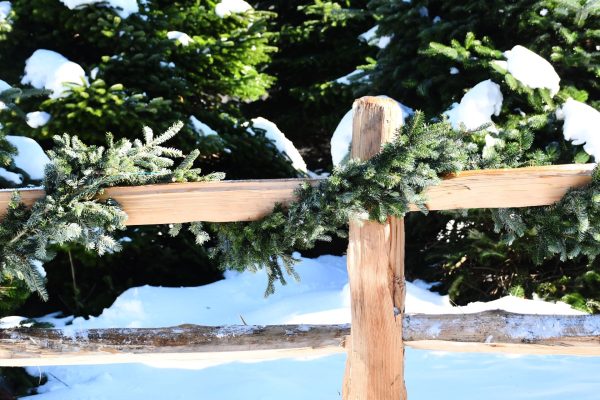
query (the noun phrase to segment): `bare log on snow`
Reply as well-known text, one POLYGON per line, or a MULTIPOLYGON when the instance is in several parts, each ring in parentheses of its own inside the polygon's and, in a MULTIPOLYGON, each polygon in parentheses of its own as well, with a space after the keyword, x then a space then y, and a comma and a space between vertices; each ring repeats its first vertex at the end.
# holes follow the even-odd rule
POLYGON ((414 315, 405 315, 403 337, 408 346, 419 349, 464 352, 489 352, 523 354, 555 354, 589 356, 600 356, 600 315, 579 315, 575 316, 553 315, 537 315, 517 314, 500 311, 488 311, 474 314, 414 315))
POLYGON ((192 360, 221 361, 273 359, 344 352, 343 342, 350 329, 349 325, 312 326, 308 325, 238 326, 225 326, 219 327, 188 325, 166 328, 138 328, 78 330, 69 328, 63 329, 24 328, 0 330, 0 366, 71 365, 125 363, 159 360, 192 360))
MULTIPOLYGON (((68 365, 122 363, 149 361, 184 360, 226 361, 241 360, 259 360, 321 355, 343 352, 346 336, 350 334, 350 325, 223 326, 219 327, 185 325, 171 328, 142 328, 77 330, 73 328, 61 329, 21 328, 0 330, 0 366, 68 365)), ((476 314, 436 315, 404 315, 403 339, 407 346, 419 349, 462 352, 487 352, 533 354, 554 354, 600 356, 600 315, 567 316, 514 314, 501 311, 490 311, 476 314)))

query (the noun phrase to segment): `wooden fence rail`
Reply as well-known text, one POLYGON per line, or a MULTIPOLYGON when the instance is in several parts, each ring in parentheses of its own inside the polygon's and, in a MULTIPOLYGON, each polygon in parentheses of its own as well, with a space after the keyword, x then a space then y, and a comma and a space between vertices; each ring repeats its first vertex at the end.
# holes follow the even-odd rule
MULTIPOLYGON (((256 360, 327 354, 344 351, 349 342, 350 324, 337 325, 205 326, 187 325, 165 328, 79 329, 70 328, 62 329, 21 328, 0 330, 0 366, 32 366, 66 364, 71 365, 94 364, 131 363, 165 356, 173 358, 201 360, 230 359, 256 360)), ((403 339, 407 346, 422 349, 454 351, 600 356, 600 315, 563 316, 511 314, 500 310, 472 314, 440 315, 413 314, 403 317, 403 339)))
MULTIPOLYGON (((0 365, 7 366, 137 362, 156 358, 177 360, 190 359, 218 360, 275 358, 347 350, 348 356, 342 396, 346 400, 403 400, 407 398, 404 382, 404 345, 425 349, 456 351, 514 352, 536 354, 600 355, 600 316, 538 316, 491 312, 461 315, 404 315, 404 221, 391 217, 386 224, 350 221, 348 266, 351 300, 352 325, 333 326, 204 327, 187 325, 171 328, 140 329, 66 330, 28 328, 0 330, 0 365)), ((102 197, 112 197, 121 204, 129 216, 127 225, 140 225, 199 221, 224 222, 256 220, 268 214, 276 203, 287 203, 293 200, 295 187, 307 180, 288 179, 151 185, 140 187, 118 187, 107 189, 102 197)), ((427 209, 434 210, 541 206, 556 202, 571 188, 589 184, 594 164, 579 164, 496 170, 468 171, 445 177, 440 185, 426 189, 427 209)), ((390 140, 400 122, 394 102, 390 99, 366 97, 355 101, 354 112, 352 158, 368 159, 378 152, 382 144, 390 140)), ((45 194, 39 190, 22 190, 21 197, 29 205, 45 194)), ((5 212, 12 193, 4 191, 0 193, 0 218, 5 212)), ((319 180, 309 180, 309 184, 318 184, 319 180)))
MULTIPOLYGON (((129 216, 127 225, 145 225, 199 221, 214 222, 225 222, 257 220, 269 214, 276 203, 286 204, 294 199, 294 190, 305 181, 318 185, 319 179, 276 179, 272 180, 259 180, 182 183, 108 188, 102 197, 114 199, 120 203, 129 216)), ((552 204, 561 198, 569 188, 583 186, 591 182, 591 173, 596 164, 569 164, 510 169, 467 171, 445 177, 441 184, 427 189, 425 193, 428 199, 427 206, 428 210, 444 210, 476 208, 525 207, 552 204)), ((27 189, 19 191, 25 204, 32 205, 35 200, 44 196, 44 191, 27 189)), ((0 217, 5 214, 13 191, 0 191, 0 217)), ((418 211, 418 207, 412 206, 411 211, 418 211)))

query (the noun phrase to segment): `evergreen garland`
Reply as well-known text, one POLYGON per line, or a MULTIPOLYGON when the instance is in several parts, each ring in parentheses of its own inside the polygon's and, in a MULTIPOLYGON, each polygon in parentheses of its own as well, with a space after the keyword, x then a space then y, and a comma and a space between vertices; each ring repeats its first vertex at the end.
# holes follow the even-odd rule
MULTIPOLYGON (((317 240, 329 241, 332 235, 345 236, 349 218, 368 219, 383 223, 390 217, 403 217, 413 203, 427 214, 423 189, 440 183, 440 177, 450 173, 481 168, 490 161, 481 156, 477 140, 485 131, 461 131, 453 129, 447 121, 427 123, 423 114, 418 112, 397 133, 393 141, 385 145, 379 154, 366 161, 352 160, 335 170, 330 177, 315 186, 305 182, 296 190, 297 200, 286 207, 277 204, 272 214, 259 221, 239 223, 212 224, 217 240, 211 251, 224 265, 237 270, 256 270, 265 267, 268 275, 266 295, 273 293, 276 282, 286 283, 285 273, 295 277, 293 251, 312 248, 317 240)), ((77 243, 100 254, 118 251, 121 246, 110 234, 124 228, 127 215, 113 199, 97 200, 105 188, 122 184, 131 185, 223 179, 223 174, 199 175, 201 170, 191 167, 199 152, 193 151, 174 169, 174 158, 184 157, 180 150, 162 146, 178 132, 182 125, 177 124, 155 139, 151 129, 144 128, 144 141, 123 139, 115 142, 111 134, 107 134, 107 146, 88 146, 72 135, 55 136, 56 149, 48 152, 52 162, 47 166, 44 183, 46 196, 29 209, 20 201, 19 193, 15 193, 0 227, 0 268, 4 277, 21 279, 31 291, 37 291, 44 300, 48 297, 37 266, 53 257, 52 244, 77 243)), ((508 242, 525 235, 535 247, 538 262, 557 253, 564 260, 584 255, 593 261, 600 253, 600 171, 596 169, 589 187, 569 191, 561 201, 552 206, 523 209, 502 209, 493 211, 496 229, 504 231, 508 242), (576 230, 568 221, 577 220, 576 230)), ((209 238, 200 223, 192 223, 189 229, 196 237, 196 244, 204 244, 209 238)), ((508 165, 527 151, 526 147, 519 152, 510 152, 503 164, 508 165)), ((176 236, 182 228, 182 224, 172 224, 169 233, 176 236)))
POLYGON ((477 145, 464 141, 467 137, 464 132, 455 131, 447 122, 427 124, 423 115, 417 112, 410 122, 399 131, 393 141, 385 145, 379 154, 367 161, 352 160, 334 171, 330 177, 315 186, 305 183, 297 191, 297 200, 287 207, 277 206, 272 214, 262 220, 248 223, 233 223, 213 225, 218 235, 218 243, 213 252, 221 257, 224 264, 238 270, 257 270, 265 266, 267 271, 268 283, 266 294, 272 294, 276 280, 285 285, 284 270, 294 277, 293 265, 296 261, 291 254, 293 250, 312 248, 317 240, 330 240, 332 234, 345 237, 345 228, 350 218, 367 218, 384 223, 389 216, 403 217, 408 210, 409 204, 416 204, 426 213, 425 200, 421 193, 424 188, 437 184, 441 175, 477 167, 479 158, 477 145))

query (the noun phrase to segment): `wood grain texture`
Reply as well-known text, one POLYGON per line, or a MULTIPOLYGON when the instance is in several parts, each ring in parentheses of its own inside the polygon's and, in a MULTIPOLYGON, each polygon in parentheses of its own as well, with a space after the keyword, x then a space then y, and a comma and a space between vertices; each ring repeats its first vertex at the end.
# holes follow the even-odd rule
MULTIPOLYGON (((344 400, 395 400, 406 399, 406 390, 404 382, 404 348, 402 342, 402 315, 404 308, 404 225, 402 219, 391 218, 384 224, 366 221, 350 220, 347 262, 351 301, 352 332, 348 345, 348 354, 342 394, 344 400)), ((377 98, 361 98, 354 103, 353 138, 351 156, 363 160, 373 157, 385 142, 390 141, 401 122, 401 116, 394 112, 396 106, 393 100, 377 98)))
MULTIPOLYGON (((112 197, 122 205, 129 216, 128 225, 143 225, 199 221, 218 222, 249 221, 259 219, 269 214, 276 203, 286 204, 294 199, 294 190, 305 181, 316 185, 319 180, 287 179, 283 180, 263 180, 184 183, 108 188, 102 198, 112 197)), ((467 171, 443 178, 442 184, 426 189, 427 207, 431 210, 441 210, 475 208, 492 208, 537 206, 551 204, 561 199, 569 188, 584 186, 590 182, 594 164, 571 164, 550 166, 495 170, 467 171)), ((42 190, 21 190, 21 195, 24 202, 29 205, 45 194, 42 190)), ((0 217, 5 214, 12 192, 0 190, 0 217)), ((411 211, 417 211, 418 207, 412 206, 411 211)))

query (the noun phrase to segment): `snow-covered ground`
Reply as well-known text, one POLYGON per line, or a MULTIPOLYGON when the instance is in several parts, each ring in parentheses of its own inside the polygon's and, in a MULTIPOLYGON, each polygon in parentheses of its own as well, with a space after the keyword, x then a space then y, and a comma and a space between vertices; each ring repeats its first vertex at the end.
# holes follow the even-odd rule
MULTIPOLYGON (((192 362, 90 366, 28 368, 31 375, 46 374, 48 382, 40 388, 40 394, 27 398, 40 400, 61 399, 256 399, 339 399, 346 355, 340 354, 326 357, 255 362, 236 362, 217 365, 204 362, 192 362)), ((128 290, 98 317, 87 320, 78 317, 68 329, 100 327, 128 327, 169 326, 185 323, 212 325, 223 324, 241 324, 241 317, 249 324, 324 323, 349 323, 349 301, 344 257, 323 256, 316 259, 303 259, 298 269, 303 281, 279 288, 269 299, 262 296, 266 279, 264 274, 227 272, 225 280, 201 287, 191 288, 159 288, 147 286, 128 290)), ((518 356, 432 352, 406 349, 406 383, 411 400, 428 399, 545 399, 597 399, 600 392, 600 358, 549 356, 518 356)), ((509 297, 490 303, 476 303, 463 308, 452 307, 447 297, 431 292, 425 282, 414 282, 407 285, 407 313, 463 313, 500 308, 512 311, 535 313, 578 314, 566 304, 555 304, 509 297)), ((52 319, 59 325, 69 320, 52 319)))

